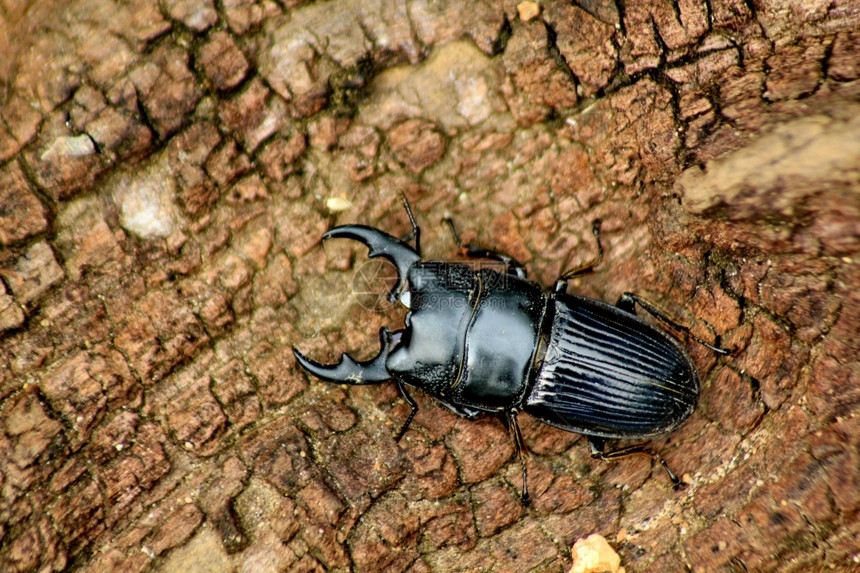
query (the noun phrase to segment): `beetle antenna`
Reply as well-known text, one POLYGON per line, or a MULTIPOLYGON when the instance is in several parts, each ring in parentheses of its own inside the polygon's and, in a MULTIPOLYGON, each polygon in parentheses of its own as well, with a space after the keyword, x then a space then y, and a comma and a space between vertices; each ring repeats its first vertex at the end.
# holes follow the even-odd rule
POLYGON ((399 193, 403 201, 403 203, 412 226, 412 237, 414 238, 415 250, 419 255, 421 254, 420 247, 420 229, 414 217, 411 207, 407 198, 403 191, 399 189, 399 193))

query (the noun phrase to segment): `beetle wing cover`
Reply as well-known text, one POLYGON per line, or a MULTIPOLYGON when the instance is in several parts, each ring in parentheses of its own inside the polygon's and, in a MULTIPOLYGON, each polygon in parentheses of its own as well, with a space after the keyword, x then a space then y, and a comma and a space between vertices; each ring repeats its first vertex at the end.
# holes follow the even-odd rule
POLYGON ((544 359, 523 409, 545 423, 582 434, 613 438, 645 437, 672 430, 693 412, 699 393, 698 378, 691 360, 678 341, 665 332, 635 316, 603 302, 582 297, 563 295, 556 300, 551 332, 544 359))

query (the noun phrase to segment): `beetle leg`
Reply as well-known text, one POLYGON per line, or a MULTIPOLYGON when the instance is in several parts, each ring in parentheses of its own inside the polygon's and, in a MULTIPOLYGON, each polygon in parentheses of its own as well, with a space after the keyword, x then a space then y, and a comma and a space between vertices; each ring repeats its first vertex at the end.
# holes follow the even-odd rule
POLYGON ((449 217, 442 219, 448 225, 457 246, 470 258, 483 258, 500 262, 505 265, 507 274, 513 274, 520 278, 527 279, 527 272, 523 264, 512 257, 494 250, 484 248, 468 243, 462 243, 454 227, 453 220, 449 217))
POLYGON ((411 412, 395 437, 395 442, 399 442, 407 431, 411 423, 419 408, 417 404, 407 391, 405 385, 398 379, 396 379, 396 384, 403 397, 409 405, 411 409, 411 412))
POLYGON ((415 250, 420 256, 420 229, 415 219, 408 200, 403 192, 399 191, 412 226, 411 238, 414 239, 415 250))
POLYGON ((692 333, 689 327, 680 324, 670 318, 650 302, 630 292, 624 292, 619 298, 616 306, 621 309, 634 315, 636 303, 644 310, 659 320, 673 328, 682 332, 710 350, 718 354, 724 355, 728 355, 729 351, 718 346, 709 344, 692 333))
POLYGON ((506 411, 506 419, 507 425, 512 435, 515 447, 521 463, 522 469, 523 485, 521 501, 523 506, 529 506, 530 500, 527 485, 526 449, 523 441, 522 436, 517 419, 517 413, 512 410, 506 411))
POLYGON ((554 285, 554 293, 559 294, 566 292, 567 287, 567 283, 571 278, 593 272, 595 267, 601 262, 604 254, 604 250, 600 240, 599 229, 601 223, 600 219, 595 219, 592 224, 592 232, 597 243, 598 253, 596 257, 590 261, 579 266, 564 272, 554 285))
POLYGON ((616 303, 616 307, 630 314, 636 315, 635 306, 635 300, 632 294, 626 292, 621 295, 616 303))
POLYGON ((602 438, 591 436, 587 436, 591 456, 596 459, 605 460, 612 460, 631 455, 645 455, 660 463, 663 468, 667 473, 676 489, 681 485, 681 481, 669 467, 663 458, 659 454, 642 444, 636 444, 613 450, 604 453, 605 442, 602 438))

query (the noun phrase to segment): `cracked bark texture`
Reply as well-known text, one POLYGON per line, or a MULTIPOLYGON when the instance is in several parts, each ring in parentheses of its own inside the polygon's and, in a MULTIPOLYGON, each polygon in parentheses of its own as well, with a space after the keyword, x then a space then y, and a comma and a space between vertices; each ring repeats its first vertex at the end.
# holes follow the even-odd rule
POLYGON ((617 548, 627 571, 851 569, 860 562, 860 416, 860 2, 711 1, 542 3, 538 16, 522 22, 515 2, 416 1, 166 0, 35 2, 0 2, 0 454, 0 569, 5 570, 566 571, 573 541, 598 531, 617 548), (651 443, 688 482, 680 492, 647 460, 591 461, 583 439, 520 417, 528 446, 533 508, 519 506, 520 467, 499 419, 460 420, 418 392, 421 410, 401 444, 392 437, 409 410, 392 385, 346 389, 305 378, 289 352, 294 344, 318 360, 334 360, 342 350, 370 353, 379 327, 403 320, 399 311, 370 312, 348 296, 366 251, 336 242, 321 248, 318 237, 335 223, 365 222, 399 235, 410 230, 397 191, 405 190, 422 225, 427 256, 450 259, 457 252, 439 218, 452 214, 465 239, 496 247, 520 259, 543 285, 594 253, 589 222, 602 218, 606 262, 570 290, 611 301, 627 289, 654 300, 708 339, 718 334, 735 355, 722 359, 688 342, 702 379, 700 407, 680 429, 651 443))

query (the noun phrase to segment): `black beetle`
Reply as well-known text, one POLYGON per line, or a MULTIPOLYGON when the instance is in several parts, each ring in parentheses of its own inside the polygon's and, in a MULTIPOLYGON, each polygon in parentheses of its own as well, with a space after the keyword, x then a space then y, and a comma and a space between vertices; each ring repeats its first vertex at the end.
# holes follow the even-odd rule
POLYGON ((634 315, 636 304, 664 323, 682 331, 718 353, 726 352, 697 338, 646 301, 631 293, 624 293, 615 306, 594 299, 566 294, 568 279, 592 271, 603 257, 598 220, 592 225, 599 252, 594 260, 562 275, 548 294, 537 283, 527 280, 524 267, 514 259, 495 251, 460 243, 450 219, 446 219, 457 244, 469 257, 493 260, 504 264, 504 272, 463 263, 421 260, 420 232, 406 197, 402 198, 413 229, 414 247, 378 229, 362 225, 337 226, 322 237, 355 239, 369 247, 369 257, 383 257, 395 265, 399 278, 387 297, 409 308, 404 329, 391 333, 386 327, 380 330, 381 352, 371 360, 359 363, 344 353, 337 365, 322 365, 293 350, 298 363, 309 372, 326 381, 356 385, 379 383, 393 379, 412 410, 395 439, 401 439, 418 409, 405 386, 420 387, 458 415, 471 419, 483 412, 503 413, 523 465, 523 504, 528 504, 526 465, 517 414, 523 411, 547 424, 587 436, 592 457, 610 459, 633 454, 647 454, 663 465, 676 487, 680 482, 660 456, 640 444, 604 452, 605 439, 642 439, 673 430, 694 411, 699 395, 699 380, 691 358, 674 337, 634 315))

